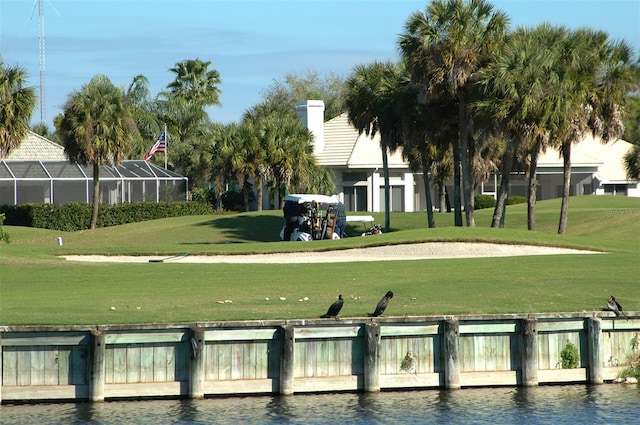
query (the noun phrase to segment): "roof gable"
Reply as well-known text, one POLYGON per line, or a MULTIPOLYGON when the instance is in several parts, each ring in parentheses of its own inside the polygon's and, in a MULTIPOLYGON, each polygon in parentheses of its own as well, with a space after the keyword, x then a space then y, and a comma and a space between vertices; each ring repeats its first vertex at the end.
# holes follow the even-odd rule
POLYGON ((18 147, 11 152, 7 157, 2 159, 9 160, 19 160, 23 161, 34 160, 68 160, 64 152, 64 147, 57 144, 44 137, 37 134, 31 131, 29 131, 18 147))

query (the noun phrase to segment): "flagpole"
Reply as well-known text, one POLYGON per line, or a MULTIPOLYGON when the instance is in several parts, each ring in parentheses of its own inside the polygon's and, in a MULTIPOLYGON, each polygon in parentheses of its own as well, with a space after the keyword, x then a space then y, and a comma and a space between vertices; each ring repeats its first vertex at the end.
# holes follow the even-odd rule
POLYGON ((167 165, 168 145, 168 139, 169 139, 167 131, 167 125, 165 124, 164 126, 165 142, 164 160, 165 160, 164 166, 165 170, 167 169, 167 165))

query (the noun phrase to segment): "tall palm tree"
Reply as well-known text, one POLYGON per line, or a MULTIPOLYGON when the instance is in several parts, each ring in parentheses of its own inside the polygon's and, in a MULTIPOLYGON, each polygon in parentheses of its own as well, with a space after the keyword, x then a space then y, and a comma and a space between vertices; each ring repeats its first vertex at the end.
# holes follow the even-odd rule
POLYGON ((385 210, 385 230, 390 231, 390 200, 388 158, 388 151, 397 149, 402 136, 402 128, 398 113, 397 103, 404 72, 403 68, 390 62, 373 62, 373 64, 356 66, 347 80, 347 92, 345 102, 349 121, 358 131, 372 137, 379 131, 382 156, 384 178, 385 210))
MULTIPOLYGON (((463 194, 467 226, 474 227, 473 208, 473 158, 475 151, 470 135, 471 131, 467 108, 470 94, 470 84, 476 72, 488 63, 495 48, 500 45, 505 36, 508 19, 504 13, 494 9, 492 5, 484 0, 435 0, 428 5, 424 13, 416 12, 410 16, 405 25, 405 32, 399 39, 400 49, 412 79, 417 84, 424 86, 426 92, 433 96, 451 96, 458 104, 458 149, 454 151, 455 162, 459 153, 460 168, 456 163, 455 168, 462 171, 463 194)), ((455 179, 456 210, 459 215, 459 180, 455 179)))
POLYGON ((14 149, 19 146, 29 129, 29 122, 36 104, 36 97, 35 90, 31 87, 26 86, 27 73, 24 69, 17 67, 6 67, 0 57, 0 159, 4 158, 14 149))
POLYGON ((218 71, 207 69, 212 62, 196 59, 194 60, 186 60, 176 63, 174 67, 169 70, 175 74, 175 79, 167 87, 174 96, 184 99, 191 103, 195 103, 201 106, 211 106, 218 105, 220 92, 219 85, 221 81, 218 71))
POLYGON ((623 131, 622 116, 623 103, 629 92, 638 89, 637 68, 633 61, 630 47, 624 42, 610 42, 607 34, 601 31, 582 29, 573 32, 571 37, 563 46, 558 66, 564 74, 564 95, 559 102, 561 113, 552 132, 552 140, 559 144, 564 164, 564 178, 563 193, 558 233, 565 234, 567 225, 571 170, 571 146, 583 139, 589 131, 604 143, 614 140, 621 136, 623 131))
POLYGON ((93 166, 93 208, 90 229, 96 229, 100 197, 100 166, 106 164, 117 165, 121 164, 138 132, 130 108, 130 104, 126 101, 122 90, 113 85, 105 75, 96 75, 79 91, 75 91, 70 94, 63 108, 63 115, 57 130, 63 142, 66 154, 70 161, 93 166))
POLYGON ((557 80, 553 53, 548 50, 567 33, 562 29, 544 24, 534 29, 520 28, 510 35, 508 42, 497 52, 493 61, 486 67, 477 73, 476 81, 483 96, 473 104, 475 115, 491 130, 497 131, 505 141, 500 164, 500 183, 491 226, 500 227, 503 223, 510 177, 514 163, 530 145, 535 147, 533 154, 533 176, 535 176, 535 164, 537 152, 539 148, 536 144, 547 131, 545 121, 550 113, 547 99, 555 88, 551 83, 557 80))
POLYGON ((317 168, 313 154, 313 135, 296 116, 267 102, 258 105, 246 112, 243 118, 243 124, 248 126, 249 131, 257 138, 257 146, 253 148, 256 155, 256 174, 258 190, 258 204, 261 205, 261 182, 267 183, 282 205, 284 196, 291 190, 306 187, 317 168))

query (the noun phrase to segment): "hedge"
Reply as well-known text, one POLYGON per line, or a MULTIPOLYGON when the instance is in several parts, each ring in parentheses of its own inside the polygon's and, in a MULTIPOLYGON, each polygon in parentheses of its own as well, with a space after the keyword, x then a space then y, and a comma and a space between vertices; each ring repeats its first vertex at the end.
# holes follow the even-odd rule
MULTIPOLYGON (((92 208, 92 204, 75 202, 70 202, 62 205, 41 203, 36 204, 8 205, 0 206, 0 212, 5 214, 5 225, 24 226, 64 231, 73 231, 86 229, 90 227, 92 208)), ((208 203, 181 201, 183 202, 148 202, 126 203, 114 205, 100 204, 97 227, 106 227, 162 218, 195 215, 207 215, 215 213, 208 203)))

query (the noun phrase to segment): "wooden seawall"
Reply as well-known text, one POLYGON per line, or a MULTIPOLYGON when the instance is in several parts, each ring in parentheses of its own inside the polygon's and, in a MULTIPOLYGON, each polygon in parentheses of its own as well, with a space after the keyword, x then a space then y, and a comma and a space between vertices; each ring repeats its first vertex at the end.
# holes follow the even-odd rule
POLYGON ((1 401, 6 402, 37 400, 93 400, 159 397, 184 397, 199 398, 215 395, 251 394, 285 394, 338 391, 375 391, 404 388, 456 388, 479 386, 534 386, 539 384, 581 382, 598 384, 616 377, 640 341, 640 315, 630 311, 628 320, 616 318, 609 312, 568 313, 515 315, 478 315, 324 319, 277 321, 217 322, 158 325, 59 326, 0 326, 0 355, 2 362, 1 401), (579 356, 577 368, 563 370, 561 354, 569 341, 577 348, 579 356))

